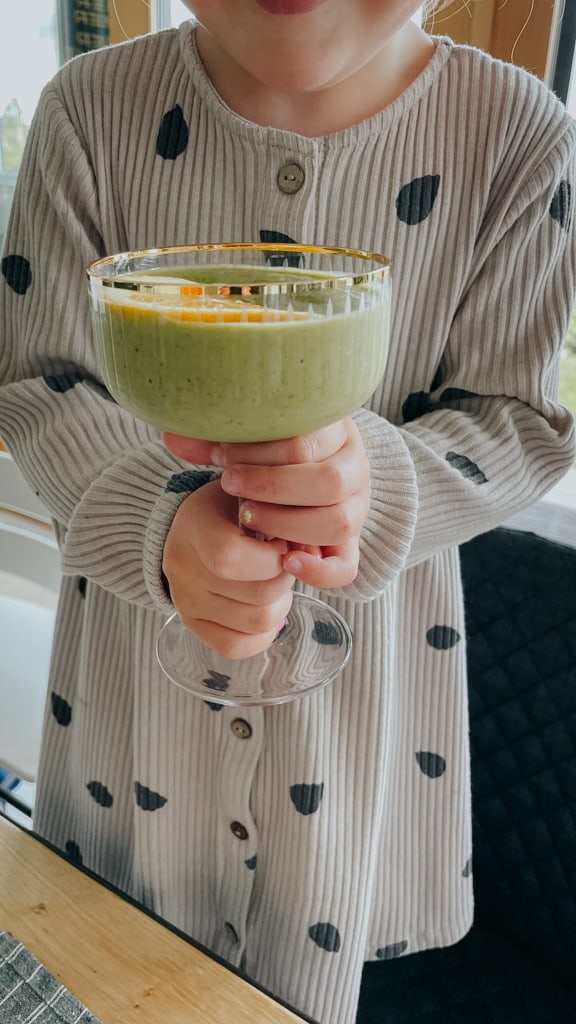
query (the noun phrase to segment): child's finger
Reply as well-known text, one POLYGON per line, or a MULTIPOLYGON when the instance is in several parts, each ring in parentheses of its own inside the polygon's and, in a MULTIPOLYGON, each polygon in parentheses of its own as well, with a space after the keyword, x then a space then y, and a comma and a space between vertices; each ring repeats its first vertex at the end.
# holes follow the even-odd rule
POLYGON ((358 537, 363 527, 367 512, 367 499, 362 492, 350 496, 346 501, 330 506, 310 507, 300 506, 292 507, 249 501, 241 501, 239 508, 239 520, 242 527, 268 537, 282 538, 293 544, 308 544, 326 546, 342 545, 358 537))
POLYGON ((273 630, 263 634, 246 634, 203 619, 197 619, 189 626, 208 646, 218 653, 231 660, 241 660, 249 658, 268 649, 271 645, 278 631, 277 625, 273 630))
POLYGON ((195 465, 206 466, 211 465, 211 460, 210 456, 213 446, 212 442, 190 438, 168 432, 163 432, 162 439, 164 446, 174 455, 195 465))
POLYGON ((345 586, 352 582, 356 577, 358 569, 359 552, 356 540, 336 547, 322 547, 322 556, 299 550, 291 550, 283 559, 283 568, 302 582, 306 583, 318 589, 327 589, 345 586))
POLYGON ((211 445, 211 460, 213 464, 220 466, 243 464, 258 466, 274 466, 297 465, 321 462, 335 454, 346 443, 349 425, 347 420, 342 420, 307 435, 267 442, 266 441, 250 444, 239 443, 215 445, 211 445))

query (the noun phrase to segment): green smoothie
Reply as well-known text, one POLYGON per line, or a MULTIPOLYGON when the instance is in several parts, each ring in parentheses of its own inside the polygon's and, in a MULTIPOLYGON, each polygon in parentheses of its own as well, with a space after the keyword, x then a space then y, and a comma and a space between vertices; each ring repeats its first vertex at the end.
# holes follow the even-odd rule
POLYGON ((323 283, 328 275, 265 268, 258 271, 263 285, 289 280, 300 283, 304 274, 310 284, 304 295, 276 296, 276 309, 263 308, 270 298, 242 294, 242 283, 254 283, 254 271, 234 267, 202 268, 172 270, 164 288, 156 274, 147 275, 148 291, 98 285, 98 294, 92 293, 97 358, 104 380, 113 397, 131 413, 161 430, 213 441, 265 441, 308 433, 350 414, 367 400, 381 381, 385 368, 389 334, 389 284, 331 291, 328 307, 323 283), (231 294, 199 295, 207 281, 231 284, 231 294))

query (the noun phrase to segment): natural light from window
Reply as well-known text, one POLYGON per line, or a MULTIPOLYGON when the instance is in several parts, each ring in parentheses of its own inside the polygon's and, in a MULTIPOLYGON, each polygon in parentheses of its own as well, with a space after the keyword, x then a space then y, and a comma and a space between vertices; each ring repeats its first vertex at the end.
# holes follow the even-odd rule
POLYGON ((55 9, 54 0, 18 0, 18 4, 11 4, 9 13, 3 11, 0 35, 0 249, 5 234, 12 195, 27 130, 44 84, 52 77, 58 67, 55 9))

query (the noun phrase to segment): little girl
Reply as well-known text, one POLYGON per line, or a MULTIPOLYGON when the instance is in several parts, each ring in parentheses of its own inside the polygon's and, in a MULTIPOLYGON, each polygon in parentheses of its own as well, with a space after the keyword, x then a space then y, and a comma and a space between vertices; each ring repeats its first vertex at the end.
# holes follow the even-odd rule
POLYGON ((573 212, 575 127, 557 99, 529 74, 444 38, 430 38, 413 22, 416 0, 188 0, 196 22, 77 58, 63 68, 43 92, 26 149, 2 261, 0 349, 0 435, 55 520, 64 572, 49 689, 34 825, 44 837, 321 1024, 353 1024, 363 964, 454 943, 471 927, 473 911, 464 615, 457 546, 538 499, 570 467, 575 451, 573 422, 556 397, 560 352, 574 296, 576 257, 573 212), (393 329, 386 378, 366 408, 310 437, 262 445, 218 446, 159 435, 113 402, 99 378, 90 332, 85 271, 92 259, 118 251, 191 242, 259 240, 326 244, 380 251, 393 260, 393 329), (310 588, 339 609, 354 629, 354 654, 341 676, 325 690, 289 705, 241 710, 195 699, 165 681, 153 654, 157 632, 173 608, 217 650, 243 657, 267 646, 290 603, 293 586, 310 588), (289 543, 255 547, 235 523, 236 494, 247 498, 254 528, 289 543), (191 489, 190 463, 224 465, 223 481, 191 489), (321 557, 288 548, 290 543, 322 546, 321 557))

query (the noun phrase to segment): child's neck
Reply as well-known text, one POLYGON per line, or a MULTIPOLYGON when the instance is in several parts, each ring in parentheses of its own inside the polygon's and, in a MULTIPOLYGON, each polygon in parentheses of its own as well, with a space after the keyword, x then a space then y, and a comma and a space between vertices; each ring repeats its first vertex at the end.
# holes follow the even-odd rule
POLYGON ((197 30, 198 49, 206 70, 222 100, 235 112, 245 119, 261 125, 294 132, 307 137, 315 137, 334 133, 367 119, 393 102, 423 70, 434 52, 434 43, 411 21, 399 32, 388 46, 352 75, 318 89, 300 91, 271 87, 252 76, 220 51, 214 41, 200 26, 197 30))

